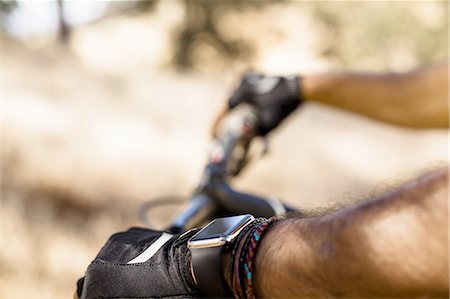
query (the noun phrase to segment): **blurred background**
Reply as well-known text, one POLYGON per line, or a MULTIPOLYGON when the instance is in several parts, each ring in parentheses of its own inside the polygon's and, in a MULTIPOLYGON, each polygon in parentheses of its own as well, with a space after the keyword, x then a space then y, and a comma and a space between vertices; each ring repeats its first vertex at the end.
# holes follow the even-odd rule
MULTIPOLYGON (((429 1, 381 2, 209 1, 0 1, 2 148, 0 298, 71 298, 76 282, 111 233, 140 224, 137 214, 140 204, 155 196, 170 195, 189 195, 198 182, 208 151, 210 126, 214 116, 244 71, 253 70, 282 75, 296 73, 309 74, 334 70, 373 71, 402 71, 448 60, 448 3, 429 1)), ((270 153, 262 159, 256 159, 235 182, 235 187, 265 195, 276 195, 295 206, 303 208, 315 208, 369 197, 429 170, 446 165, 448 154, 448 130, 414 130, 388 125, 332 108, 308 103, 296 112, 270 139, 270 153)))

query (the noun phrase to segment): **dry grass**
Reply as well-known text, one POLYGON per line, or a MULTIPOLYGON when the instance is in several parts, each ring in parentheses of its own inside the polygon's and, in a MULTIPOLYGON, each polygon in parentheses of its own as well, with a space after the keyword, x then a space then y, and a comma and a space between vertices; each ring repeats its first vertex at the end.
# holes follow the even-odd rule
MULTIPOLYGON (((167 194, 189 194, 199 178, 207 152, 209 127, 215 112, 226 96, 236 72, 235 68, 219 73, 208 70, 180 75, 160 65, 164 57, 146 57, 140 66, 138 57, 129 57, 129 49, 122 54, 114 51, 114 41, 126 41, 127 31, 141 28, 132 39, 142 39, 148 25, 161 21, 160 17, 133 21, 125 19, 113 20, 80 30, 74 38, 71 51, 52 44, 36 48, 34 43, 24 45, 4 40, 3 69, 2 169, 3 173, 1 220, 2 241, 0 266, 1 294, 2 298, 21 297, 58 298, 71 297, 75 282, 110 234, 138 223, 137 208, 141 202, 151 197, 167 194), (102 58, 102 52, 89 51, 100 41, 104 42, 112 52, 102 58)), ((355 115, 316 105, 304 105, 271 139, 271 153, 263 159, 254 162, 236 183, 237 187, 263 194, 274 194, 299 207, 313 208, 368 195, 381 184, 391 185, 393 181, 412 177, 423 171, 447 163, 448 132, 444 130, 415 131, 384 125, 355 115)), ((269 46, 260 53, 255 63, 269 71, 289 71, 292 66, 274 47, 272 53, 269 46)), ((309 68, 332 68, 336 63, 310 55, 315 50, 307 47, 298 54, 300 61, 308 61, 309 68)), ((288 57, 295 57, 296 43, 284 43, 288 57)), ((286 17, 280 26, 290 26, 294 19, 292 11, 286 10, 286 17)), ((268 16, 279 15, 283 8, 278 6, 274 11, 265 12, 268 16)), ((288 39, 299 32, 292 30, 283 38, 288 39)), ((149 35, 156 34, 157 30, 152 29, 149 35)), ((152 42, 142 45, 152 48, 152 42)))

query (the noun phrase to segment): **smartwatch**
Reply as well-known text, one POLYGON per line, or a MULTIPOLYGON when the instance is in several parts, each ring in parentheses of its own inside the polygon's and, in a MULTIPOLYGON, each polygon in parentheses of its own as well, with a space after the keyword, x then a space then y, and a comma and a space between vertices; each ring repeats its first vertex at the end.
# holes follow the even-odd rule
POLYGON ((251 215, 248 214, 244 215, 234 216, 215 219, 199 231, 193 236, 189 240, 187 244, 191 252, 193 269, 194 275, 198 285, 201 297, 216 298, 231 298, 232 294, 227 285, 223 277, 221 269, 221 253, 223 249, 233 243, 236 238, 243 228, 251 224, 256 219, 251 215))

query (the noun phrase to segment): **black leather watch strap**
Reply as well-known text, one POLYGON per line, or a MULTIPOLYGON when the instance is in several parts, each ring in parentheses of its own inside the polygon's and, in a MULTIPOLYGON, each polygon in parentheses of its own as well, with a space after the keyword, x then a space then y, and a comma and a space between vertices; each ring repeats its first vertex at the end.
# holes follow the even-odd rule
POLYGON ((191 249, 193 270, 199 288, 201 298, 231 298, 232 294, 229 289, 223 277, 221 269, 221 252, 223 248, 222 246, 215 247, 191 249))

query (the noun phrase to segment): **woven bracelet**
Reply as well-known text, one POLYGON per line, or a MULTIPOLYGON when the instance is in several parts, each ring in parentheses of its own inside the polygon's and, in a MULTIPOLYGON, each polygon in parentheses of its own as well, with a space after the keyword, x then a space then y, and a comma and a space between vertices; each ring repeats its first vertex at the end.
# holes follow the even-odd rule
POLYGON ((268 220, 264 218, 259 218, 243 232, 240 238, 236 243, 232 253, 232 277, 231 275, 233 293, 235 298, 255 298, 253 285, 254 259, 261 237, 271 223, 275 222, 275 218, 271 218, 268 220))
POLYGON ((250 236, 250 240, 247 248, 243 266, 245 273, 244 272, 246 290, 245 288, 246 297, 254 299, 255 297, 253 281, 254 275, 254 259, 256 255, 256 252, 260 243, 261 238, 263 234, 269 226, 269 225, 273 223, 273 217, 265 222, 260 224, 255 228, 250 236))
POLYGON ((244 242, 248 234, 250 233, 252 226, 248 226, 241 232, 239 236, 232 251, 231 260, 231 279, 230 279, 232 286, 232 290, 235 298, 239 298, 242 297, 242 291, 241 293, 243 281, 238 273, 240 272, 239 267, 239 260, 242 254, 243 250, 244 242))

